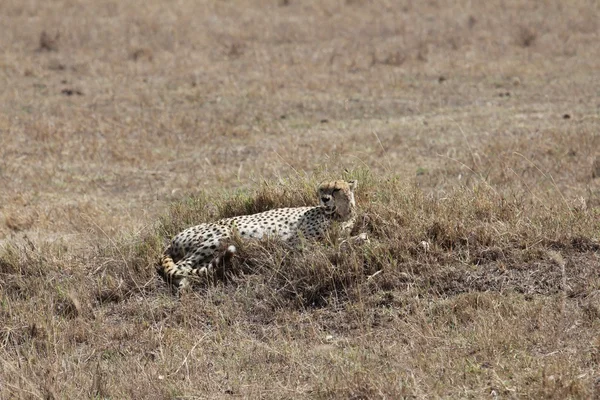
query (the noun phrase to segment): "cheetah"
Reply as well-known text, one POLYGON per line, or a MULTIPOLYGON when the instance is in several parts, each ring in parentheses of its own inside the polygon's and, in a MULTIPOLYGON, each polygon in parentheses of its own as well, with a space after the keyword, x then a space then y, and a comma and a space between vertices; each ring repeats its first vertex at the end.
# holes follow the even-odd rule
POLYGON ((267 236, 277 238, 291 244, 296 244, 303 238, 310 240, 322 239, 333 220, 341 224, 343 234, 349 234, 356 221, 354 191, 357 186, 357 181, 337 180, 323 183, 318 188, 319 206, 275 209, 255 214, 222 219, 212 223, 205 223, 188 228, 176 235, 163 253, 157 272, 167 282, 173 284, 175 289, 181 289, 189 286, 188 277, 199 277, 210 278, 232 259, 236 251, 235 245, 229 245, 223 252, 223 249, 235 234, 242 239, 259 239, 267 236))

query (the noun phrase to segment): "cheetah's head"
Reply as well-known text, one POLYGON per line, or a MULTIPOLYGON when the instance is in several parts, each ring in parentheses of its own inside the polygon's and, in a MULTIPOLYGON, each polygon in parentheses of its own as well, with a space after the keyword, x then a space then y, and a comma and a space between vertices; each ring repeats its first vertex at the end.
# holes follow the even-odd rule
POLYGON ((351 215, 355 206, 354 191, 358 185, 356 180, 347 181, 341 180, 337 180, 338 181, 325 182, 320 185, 318 189, 318 193, 320 204, 324 207, 327 214, 336 214, 337 217, 344 219, 351 215))

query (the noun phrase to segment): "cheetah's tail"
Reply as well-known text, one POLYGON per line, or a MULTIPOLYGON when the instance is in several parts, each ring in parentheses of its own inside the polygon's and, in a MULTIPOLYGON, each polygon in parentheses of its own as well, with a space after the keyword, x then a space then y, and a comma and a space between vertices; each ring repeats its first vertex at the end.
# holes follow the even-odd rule
POLYGON ((161 256, 160 263, 156 266, 156 270, 159 275, 166 283, 172 284, 174 280, 174 275, 177 275, 178 270, 176 265, 172 257, 172 249, 170 244, 165 250, 161 256))

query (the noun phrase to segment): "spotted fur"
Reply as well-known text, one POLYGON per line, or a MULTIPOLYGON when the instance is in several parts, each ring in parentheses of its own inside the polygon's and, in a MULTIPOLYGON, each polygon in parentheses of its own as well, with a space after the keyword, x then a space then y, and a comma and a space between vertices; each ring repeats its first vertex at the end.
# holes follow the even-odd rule
POLYGON ((318 189, 320 206, 275 209, 255 214, 223 219, 212 223, 205 223, 188 228, 175 236, 163 254, 160 264, 157 268, 158 273, 168 282, 180 288, 188 285, 187 278, 193 276, 205 277, 210 279, 221 274, 223 268, 235 254, 236 248, 229 242, 235 232, 241 239, 259 239, 267 236, 276 237, 289 243, 297 243, 301 237, 310 240, 322 239, 332 221, 340 221, 343 230, 349 233, 355 222, 355 206, 354 191, 358 182, 338 180, 321 184, 318 189))

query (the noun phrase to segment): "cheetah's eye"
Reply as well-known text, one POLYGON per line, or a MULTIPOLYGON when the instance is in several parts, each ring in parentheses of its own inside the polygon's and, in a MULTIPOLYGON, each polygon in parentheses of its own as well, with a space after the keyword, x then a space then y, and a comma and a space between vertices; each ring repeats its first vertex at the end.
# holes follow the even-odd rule
POLYGON ((333 193, 335 193, 341 190, 341 188, 334 188, 332 192, 333 193))

